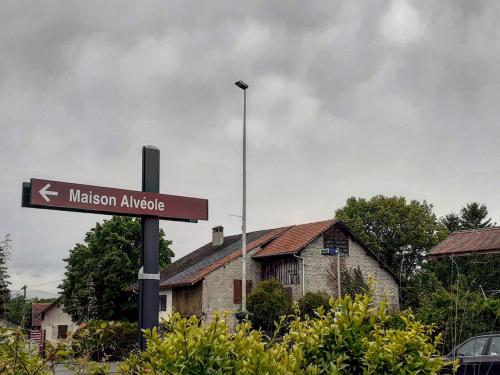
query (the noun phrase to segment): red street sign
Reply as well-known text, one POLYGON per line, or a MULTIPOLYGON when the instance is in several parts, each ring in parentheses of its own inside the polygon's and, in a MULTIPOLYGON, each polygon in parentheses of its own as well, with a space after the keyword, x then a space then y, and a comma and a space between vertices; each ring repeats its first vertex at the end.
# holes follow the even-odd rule
POLYGON ((156 216, 162 219, 187 221, 208 220, 208 200, 196 198, 120 189, 37 179, 31 179, 29 193, 29 201, 26 203, 28 192, 24 192, 23 205, 32 207, 63 210, 132 216, 156 216))

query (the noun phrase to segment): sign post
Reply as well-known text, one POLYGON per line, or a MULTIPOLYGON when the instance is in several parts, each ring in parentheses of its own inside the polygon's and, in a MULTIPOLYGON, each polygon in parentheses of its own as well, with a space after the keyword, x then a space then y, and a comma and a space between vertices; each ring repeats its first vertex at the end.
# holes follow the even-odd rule
POLYGON ((162 194, 159 193, 160 168, 160 150, 153 146, 144 146, 142 150, 142 191, 136 191, 39 179, 32 179, 28 182, 23 183, 22 196, 22 207, 116 215, 141 217, 142 236, 141 241, 142 245, 141 266, 138 277, 139 281, 139 298, 138 302, 139 318, 139 343, 141 350, 145 349, 145 341, 142 333, 142 329, 150 329, 158 325, 159 313, 159 287, 160 283, 159 264, 159 219, 174 221, 195 222, 199 220, 208 220, 208 200, 196 198, 162 194))
MULTIPOLYGON (((141 218, 142 224, 142 257, 141 268, 138 276, 139 280, 139 342, 141 350, 145 350, 146 344, 142 332, 143 329, 150 329, 158 325, 159 313, 159 283, 160 279, 159 270, 159 218, 156 216, 145 216, 141 218)), ((142 150, 142 192, 159 193, 160 167, 159 149, 153 146, 145 146, 142 150)))

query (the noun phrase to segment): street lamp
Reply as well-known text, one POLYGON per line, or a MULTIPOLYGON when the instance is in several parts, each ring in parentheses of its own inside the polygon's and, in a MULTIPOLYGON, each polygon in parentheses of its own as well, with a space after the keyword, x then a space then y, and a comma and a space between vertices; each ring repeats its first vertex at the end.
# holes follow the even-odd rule
POLYGON ((242 207, 242 307, 242 311, 245 312, 246 310, 246 252, 247 248, 246 237, 246 91, 249 86, 244 82, 240 80, 240 81, 235 82, 235 85, 242 89, 244 93, 243 118, 243 170, 242 207))

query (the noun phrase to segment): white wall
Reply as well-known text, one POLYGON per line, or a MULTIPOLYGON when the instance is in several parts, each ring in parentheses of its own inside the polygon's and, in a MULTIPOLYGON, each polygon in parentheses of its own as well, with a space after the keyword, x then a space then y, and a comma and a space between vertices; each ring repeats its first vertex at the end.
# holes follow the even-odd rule
POLYGON ((173 289, 170 288, 166 289, 160 290, 160 295, 166 295, 167 300, 166 301, 166 311, 160 311, 159 314, 159 320, 166 319, 172 314, 172 290, 173 289))
POLYGON ((72 322, 71 317, 62 310, 63 305, 54 305, 48 310, 44 312, 43 319, 41 322, 41 329, 46 331, 46 340, 53 342, 59 340, 57 339, 58 331, 58 325, 68 325, 68 336, 73 333, 74 333, 77 327, 76 323, 72 322))

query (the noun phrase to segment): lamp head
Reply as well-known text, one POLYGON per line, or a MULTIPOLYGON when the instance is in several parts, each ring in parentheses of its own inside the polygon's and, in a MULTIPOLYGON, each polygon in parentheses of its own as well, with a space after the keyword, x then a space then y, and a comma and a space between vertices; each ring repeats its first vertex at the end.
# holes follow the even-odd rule
POLYGON ((235 85, 244 90, 245 90, 249 87, 244 81, 240 80, 240 81, 235 82, 235 85))

